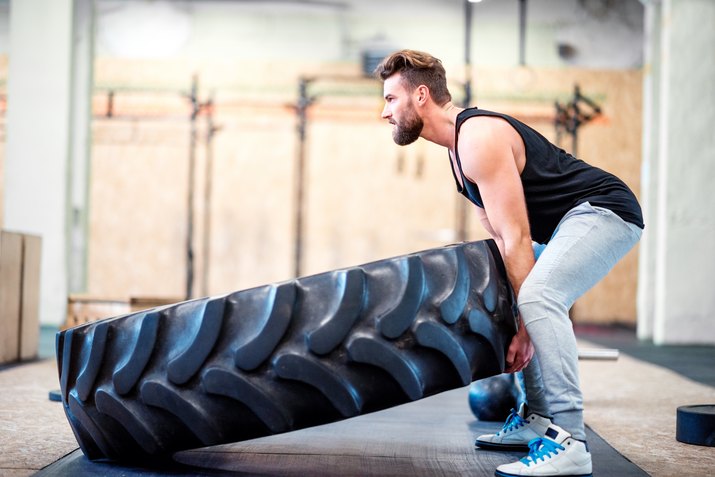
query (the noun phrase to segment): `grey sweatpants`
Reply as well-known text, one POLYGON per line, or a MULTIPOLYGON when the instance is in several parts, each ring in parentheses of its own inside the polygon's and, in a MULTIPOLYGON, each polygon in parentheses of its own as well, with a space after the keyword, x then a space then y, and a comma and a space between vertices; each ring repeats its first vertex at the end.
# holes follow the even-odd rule
POLYGON ((534 267, 522 285, 518 298, 518 306, 521 317, 535 349, 535 357, 523 371, 528 405, 531 411, 551 418, 554 423, 571 433, 575 439, 586 440, 583 418, 583 399, 579 382, 577 345, 569 315, 569 309, 577 299, 602 279, 611 269, 639 240, 642 232, 640 228, 624 221, 611 211, 585 203, 574 208, 565 215, 548 244, 542 249, 534 267))

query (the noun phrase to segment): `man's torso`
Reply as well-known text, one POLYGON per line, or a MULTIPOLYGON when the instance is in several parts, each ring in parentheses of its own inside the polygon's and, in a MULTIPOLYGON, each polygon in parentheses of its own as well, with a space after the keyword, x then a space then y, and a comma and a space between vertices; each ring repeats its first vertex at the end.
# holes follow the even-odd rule
POLYGON ((552 144, 536 131, 510 116, 474 108, 463 110, 458 116, 455 128, 455 151, 450 152, 451 165, 458 191, 478 206, 484 208, 478 184, 464 174, 458 151, 460 126, 466 121, 499 121, 506 124, 499 124, 497 140, 508 142, 522 182, 532 236, 536 242, 546 243, 562 217, 572 208, 584 202, 589 202, 593 205, 608 208, 627 221, 643 227, 641 211, 635 196, 622 181, 613 175, 579 160, 552 144))

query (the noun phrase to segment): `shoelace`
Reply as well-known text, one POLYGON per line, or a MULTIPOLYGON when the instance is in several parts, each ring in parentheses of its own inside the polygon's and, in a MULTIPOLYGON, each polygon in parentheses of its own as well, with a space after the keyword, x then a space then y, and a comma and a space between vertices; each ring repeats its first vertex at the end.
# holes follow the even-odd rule
POLYGON ((559 450, 564 450, 564 447, 552 440, 541 438, 536 438, 531 440, 528 444, 530 450, 528 455, 520 460, 527 466, 535 464, 540 460, 545 460, 553 454, 557 455, 559 450))
POLYGON ((500 432, 508 432, 518 428, 524 425, 527 423, 518 413, 515 409, 511 409, 510 414, 507 418, 500 432))

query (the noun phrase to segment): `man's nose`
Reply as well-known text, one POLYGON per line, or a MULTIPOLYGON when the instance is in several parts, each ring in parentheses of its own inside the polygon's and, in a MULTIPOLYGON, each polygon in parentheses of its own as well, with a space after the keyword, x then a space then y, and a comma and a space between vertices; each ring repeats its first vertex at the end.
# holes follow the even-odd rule
POLYGON ((386 104, 383 109, 381 115, 382 118, 384 119, 388 119, 391 115, 391 114, 388 109, 388 105, 386 104))

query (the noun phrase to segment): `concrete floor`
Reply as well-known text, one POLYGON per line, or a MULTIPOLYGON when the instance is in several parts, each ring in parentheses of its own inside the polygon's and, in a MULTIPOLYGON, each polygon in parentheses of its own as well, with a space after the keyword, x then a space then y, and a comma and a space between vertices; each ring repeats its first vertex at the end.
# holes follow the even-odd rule
MULTIPOLYGON (((696 382, 671 370, 621 354, 619 361, 581 361, 581 376, 585 399, 587 424, 611 446, 650 475, 667 477, 676 476, 702 476, 715 475, 715 448, 695 446, 680 443, 675 440, 676 408, 681 405, 715 403, 715 387, 696 382)), ((22 477, 31 475, 75 451, 78 447, 62 410, 62 404, 48 400, 48 391, 59 388, 56 367, 53 360, 42 360, 0 370, 0 477, 22 477)), ((475 452, 470 442, 465 442, 462 449, 457 448, 452 451, 468 457, 475 452)), ((184 454, 183 460, 196 460, 195 450, 184 454)), ((580 346, 584 348, 596 346, 587 341, 580 340, 580 346)), ((468 406, 465 398, 464 408, 454 412, 463 412, 468 406)), ((468 472, 463 474, 457 472, 451 475, 475 475, 468 472)))

